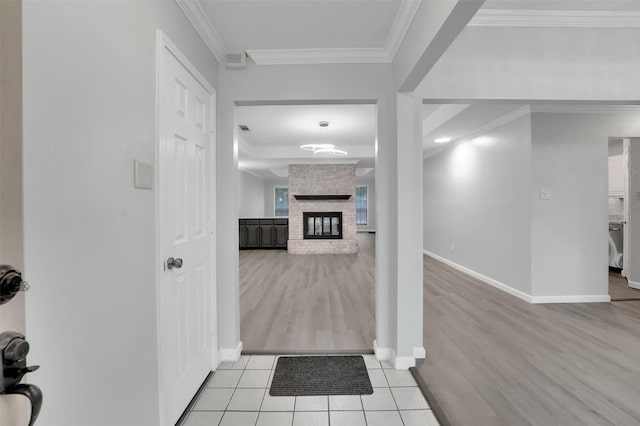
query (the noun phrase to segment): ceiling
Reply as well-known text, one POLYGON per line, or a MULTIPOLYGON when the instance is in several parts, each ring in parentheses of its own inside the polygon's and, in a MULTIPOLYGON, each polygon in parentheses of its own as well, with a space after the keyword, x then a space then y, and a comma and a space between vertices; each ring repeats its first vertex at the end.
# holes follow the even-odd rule
MULTIPOLYGON (((237 108, 237 124, 249 126, 249 131, 238 130, 238 158, 239 168, 265 180, 287 179, 287 164, 298 163, 343 163, 356 164, 357 176, 369 179, 375 178, 376 109, 374 105, 278 105, 274 106, 242 106, 237 108), (319 157, 311 152, 300 149, 301 144, 330 143, 349 154, 344 157, 319 157), (327 132, 323 134, 319 124, 320 120, 330 122, 327 132)), ((423 147, 425 155, 434 154, 472 136, 497 120, 501 120, 520 109, 523 105, 514 103, 504 104, 423 104, 423 147), (449 144, 436 144, 433 139, 444 136, 452 138, 449 144)))
POLYGON ((422 0, 249 0, 221 1, 217 0, 176 0, 198 31, 219 62, 223 63, 225 54, 246 52, 249 57, 259 64, 382 62, 392 62, 422 0))
POLYGON ((474 104, 423 104, 423 149, 426 155, 445 149, 458 141, 471 137, 475 133, 482 130, 486 126, 495 121, 501 119, 509 114, 522 108, 523 104, 510 103, 506 104, 494 103, 478 103, 474 104), (433 142, 437 138, 446 138, 452 139, 449 143, 440 144, 433 142))
POLYGON ((291 163, 355 163, 357 176, 368 178, 374 178, 376 126, 376 112, 375 105, 278 105, 276 106, 242 106, 237 108, 237 124, 249 126, 249 131, 238 130, 238 156, 239 168, 264 179, 287 178, 287 166, 291 163), (337 149, 346 151, 349 155, 342 157, 322 157, 301 149, 299 145, 329 143, 335 145, 337 149), (326 132, 319 127, 319 121, 329 121, 326 132))

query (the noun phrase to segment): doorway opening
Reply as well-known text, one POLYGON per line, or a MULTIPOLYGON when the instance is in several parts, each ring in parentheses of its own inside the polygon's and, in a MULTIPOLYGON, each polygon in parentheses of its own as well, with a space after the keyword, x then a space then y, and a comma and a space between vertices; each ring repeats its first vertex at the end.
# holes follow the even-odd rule
POLYGON ((640 300, 640 289, 634 289, 628 277, 629 273, 629 261, 631 254, 629 230, 630 226, 630 212, 633 202, 630 189, 631 164, 630 160, 631 148, 631 138, 611 137, 608 142, 608 210, 609 217, 608 230, 609 274, 608 278, 609 292, 612 301, 621 301, 640 300))
POLYGON ((240 333, 245 353, 274 352, 283 353, 371 352, 375 334, 375 178, 376 104, 319 102, 302 104, 240 105, 235 109, 238 138, 239 208, 238 212, 239 236, 240 333))

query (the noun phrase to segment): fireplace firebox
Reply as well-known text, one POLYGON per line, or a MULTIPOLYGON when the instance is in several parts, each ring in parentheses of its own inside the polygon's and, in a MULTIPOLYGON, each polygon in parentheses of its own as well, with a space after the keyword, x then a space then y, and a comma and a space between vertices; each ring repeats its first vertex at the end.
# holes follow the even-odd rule
POLYGON ((304 234, 304 239, 342 239, 342 212, 303 212, 304 234))

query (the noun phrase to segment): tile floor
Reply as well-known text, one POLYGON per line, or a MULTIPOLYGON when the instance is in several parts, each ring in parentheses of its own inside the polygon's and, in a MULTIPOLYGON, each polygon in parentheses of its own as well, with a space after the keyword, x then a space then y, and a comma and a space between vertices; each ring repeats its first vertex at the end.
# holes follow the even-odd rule
POLYGON ((182 426, 246 426, 439 426, 410 372, 393 370, 389 364, 378 362, 373 355, 363 355, 374 391, 373 395, 336 396, 272 397, 268 393, 277 357, 270 355, 243 356, 236 363, 222 363, 210 380, 182 426))

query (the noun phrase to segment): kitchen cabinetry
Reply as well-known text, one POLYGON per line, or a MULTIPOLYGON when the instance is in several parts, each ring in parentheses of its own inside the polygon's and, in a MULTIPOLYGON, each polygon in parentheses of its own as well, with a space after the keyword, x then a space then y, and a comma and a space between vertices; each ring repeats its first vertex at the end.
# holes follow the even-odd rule
POLYGON ((263 218, 259 219, 239 219, 239 249, 286 249, 288 238, 288 219, 284 218, 263 218))

